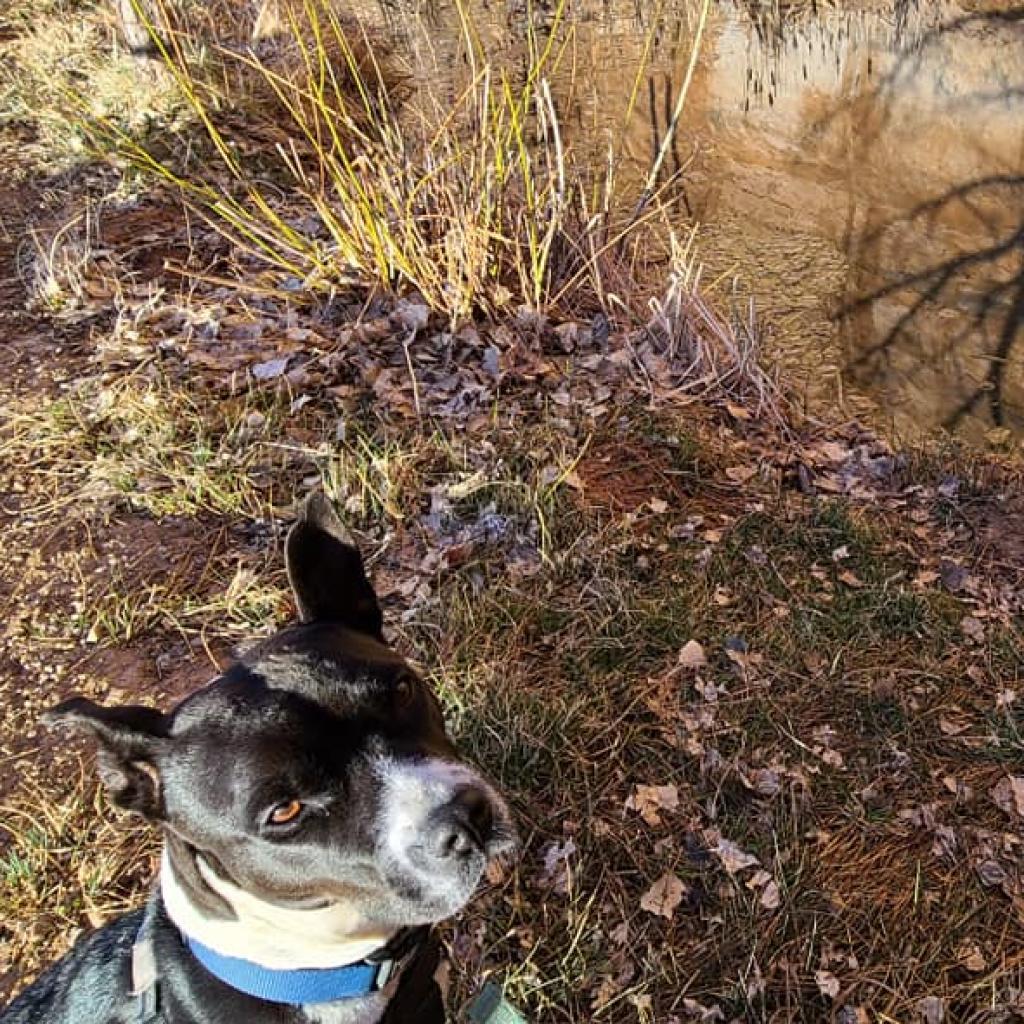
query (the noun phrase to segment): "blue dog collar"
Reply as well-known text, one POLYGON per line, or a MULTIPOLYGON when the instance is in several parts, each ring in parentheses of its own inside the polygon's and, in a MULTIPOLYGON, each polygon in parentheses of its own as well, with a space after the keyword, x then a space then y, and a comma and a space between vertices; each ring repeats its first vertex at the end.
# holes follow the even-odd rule
POLYGON ((185 937, 188 947, 197 960, 214 976, 234 989, 263 1000, 291 1005, 314 1004, 369 995, 383 988, 394 972, 396 961, 388 959, 377 962, 362 961, 341 967, 286 970, 268 968, 247 960, 221 954, 191 938, 185 937))

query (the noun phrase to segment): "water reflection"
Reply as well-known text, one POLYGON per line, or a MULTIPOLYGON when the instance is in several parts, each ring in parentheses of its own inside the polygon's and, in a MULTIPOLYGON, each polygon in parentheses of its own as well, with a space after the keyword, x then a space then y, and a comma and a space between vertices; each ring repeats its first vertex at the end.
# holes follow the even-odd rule
MULTIPOLYGON (((834 402, 893 421, 902 432, 945 425, 978 440, 993 426, 1024 432, 1024 17, 1024 3, 966 0, 717 0, 681 126, 664 163, 662 179, 681 173, 677 216, 702 224, 702 249, 712 274, 739 275, 775 326, 777 352, 817 408, 834 402)), ((625 159, 625 187, 639 189, 664 138, 687 66, 699 8, 698 0, 569 0, 572 41, 552 89, 566 135, 598 166, 610 141, 625 159)), ((452 103, 470 78, 472 64, 456 8, 450 0, 374 0, 373 9, 404 39, 419 87, 452 103)), ((532 0, 478 0, 471 6, 482 46, 521 82, 530 52, 551 28, 553 5, 532 0)))
POLYGON ((913 49, 903 48, 867 99, 876 110, 891 111, 914 82, 940 61, 944 72, 957 67, 955 54, 1002 45, 1010 51, 1007 63, 993 63, 983 77, 950 77, 957 90, 949 92, 944 104, 958 130, 977 117, 977 123, 946 144, 976 154, 973 166, 960 169, 926 198, 852 237, 860 273, 854 276, 837 318, 848 331, 851 375, 869 384, 887 377, 894 366, 912 380, 918 373, 944 367, 949 401, 941 412, 943 425, 951 429, 992 425, 1019 433, 1024 427, 1023 361, 1018 346, 1024 335, 1024 175, 1021 171, 1021 98, 1024 93, 1024 6, 951 15, 930 29, 913 49), (886 267, 872 256, 896 235, 931 240, 944 231, 951 236, 923 252, 908 252, 907 267, 886 267), (1004 126, 1005 137, 993 137, 993 127, 1004 126), (871 316, 891 306, 888 317, 871 316))

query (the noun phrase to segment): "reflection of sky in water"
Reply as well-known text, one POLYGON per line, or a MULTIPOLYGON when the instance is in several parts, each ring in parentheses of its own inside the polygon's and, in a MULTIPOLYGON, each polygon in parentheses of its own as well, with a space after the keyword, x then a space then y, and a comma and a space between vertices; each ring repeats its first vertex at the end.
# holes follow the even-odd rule
MULTIPOLYGON (((1004 2, 981 14, 951 0, 866 0, 861 4, 765 0, 720 0, 715 7, 668 171, 685 166, 685 210, 702 224, 702 251, 712 271, 738 274, 773 324, 779 356, 818 405, 861 392, 905 430, 947 424, 977 438, 994 424, 1024 428, 1024 365, 1020 355, 1024 318, 1024 5, 1004 2)), ((699 3, 694 0, 654 3, 576 0, 568 6, 575 34, 552 86, 565 132, 579 152, 599 155, 611 139, 626 161, 622 179, 635 184, 645 175, 665 130, 689 57, 699 3), (622 119, 648 37, 653 50, 629 125, 622 119)), ((391 5, 386 20, 405 37, 419 87, 452 102, 470 73, 456 11, 449 3, 421 3, 422 21, 391 5)), ((527 4, 512 0, 473 5, 474 20, 491 58, 518 79, 526 66, 527 4)), ((529 7, 541 40, 551 15, 536 2, 529 7)), ((871 403, 853 400, 853 409, 871 410, 871 403)))

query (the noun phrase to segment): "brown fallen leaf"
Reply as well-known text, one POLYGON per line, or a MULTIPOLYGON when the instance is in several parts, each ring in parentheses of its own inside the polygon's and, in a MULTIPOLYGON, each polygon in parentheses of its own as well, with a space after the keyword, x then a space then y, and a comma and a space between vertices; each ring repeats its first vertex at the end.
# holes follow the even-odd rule
POLYGON ((836 1018, 837 1024, 870 1024, 870 1018, 866 1010, 862 1007, 850 1005, 845 1005, 839 1012, 836 1018))
MULTIPOLYGON (((947 717, 942 715, 939 719, 939 726, 940 730, 944 735, 951 736, 956 736, 961 734, 970 728, 970 722, 947 717)), ((954 708, 953 711, 960 711, 960 708, 954 708)))
POLYGON ((805 668, 813 675, 817 676, 822 672, 826 665, 825 659, 813 652, 809 652, 803 655, 803 663, 805 668))
POLYGON ((753 417, 749 410, 730 401, 726 401, 725 406, 730 415, 735 419, 743 421, 748 421, 753 417))
POLYGON ((934 830, 934 837, 931 849, 932 856, 941 861, 947 861, 951 863, 954 859, 959 846, 959 841, 955 830, 949 826, 938 824, 934 830))
POLYGON ((846 570, 838 574, 838 579, 853 589, 863 588, 865 584, 856 574, 849 570, 846 570))
MULTIPOLYGON (((725 1014, 719 1006, 706 1006, 691 998, 684 998, 681 1005, 684 1011, 701 1024, 717 1024, 725 1019, 725 1014)), ((679 1018, 669 1018, 670 1022, 679 1018)))
POLYGON ((775 881, 767 871, 761 870, 756 872, 745 887, 754 890, 762 890, 758 900, 766 910, 777 910, 782 902, 782 895, 775 881))
POLYGON ((735 483, 742 484, 746 483, 756 475, 757 471, 756 466, 737 466, 726 468, 725 473, 726 477, 731 481, 735 483))
POLYGON ((845 490, 840 480, 831 474, 823 474, 815 480, 818 489, 829 493, 840 494, 845 490))
POLYGON ((581 493, 586 489, 584 482, 575 469, 571 469, 561 474, 561 480, 564 484, 581 493))
POLYGON ((968 802, 973 799, 973 789, 968 783, 950 774, 947 774, 942 777, 942 783, 945 789, 956 797, 958 801, 964 802, 968 802))
POLYGON ((997 806, 1012 818, 1024 819, 1024 777, 1018 776, 1007 776, 1001 780, 991 789, 990 794, 997 806))
POLYGON ((963 968, 972 973, 982 973, 987 969, 987 961, 976 943, 965 941, 959 947, 957 953, 958 962, 963 968))
POLYGON ((723 838, 718 841, 713 850, 728 874, 733 875, 747 868, 752 867, 760 863, 757 857, 743 850, 736 844, 730 840, 723 838))
POLYGON ((640 1020, 645 1020, 650 1019, 653 1000, 651 996, 647 994, 633 994, 628 995, 627 999, 637 1012, 637 1015, 640 1020))
POLYGON ((646 823, 652 826, 661 825, 660 810, 676 810, 679 805, 679 800, 677 787, 673 785, 650 786, 641 784, 636 786, 634 794, 627 799, 626 804, 627 808, 637 811, 646 823))
POLYGON ((703 646, 698 642, 694 640, 689 640, 680 651, 678 657, 678 663, 681 667, 694 669, 699 668, 707 664, 707 660, 703 646))
POLYGON ((1003 885, 1009 878, 1008 872, 997 860, 987 859, 976 864, 976 870, 983 885, 990 887, 1003 885))
POLYGON ((941 559, 939 566, 939 572, 944 587, 951 593, 958 593, 966 588, 968 573, 965 568, 948 559, 941 559))
POLYGON ((841 754, 837 751, 826 748, 819 751, 819 756, 824 763, 833 768, 839 769, 844 767, 844 760, 841 754))
POLYGON ((429 320, 429 308, 424 304, 415 302, 405 299, 400 299, 394 309, 392 316, 399 324, 410 332, 415 333, 426 328, 429 320))
POLYGON ((769 910, 773 910, 778 909, 781 904, 781 895, 779 887, 775 881, 771 880, 765 886, 761 893, 760 900, 761 906, 769 910))
POLYGON ((983 624, 979 619, 968 615, 961 620, 960 627, 964 635, 970 639, 980 643, 985 640, 985 629, 983 624))
POLYGON ((945 1019, 945 1003, 941 998, 934 996, 929 996, 920 1000, 916 1005, 916 1010, 926 1024, 941 1024, 945 1019))
POLYGON ((593 994, 590 1005, 592 1010, 599 1011, 609 1004, 622 988, 613 977, 608 976, 602 979, 599 985, 593 994))
POLYGON ((825 970, 819 970, 815 972, 815 981, 822 995, 834 1000, 839 994, 841 987, 840 981, 832 972, 825 970))
POLYGON ((660 877, 641 897, 640 906, 642 910, 671 920, 682 900, 687 890, 685 884, 674 874, 670 872, 660 877))
POLYGON ((275 379, 283 375, 288 365, 290 358, 289 356, 284 356, 259 363, 253 366, 251 371, 254 378, 260 381, 267 381, 275 379))
POLYGON ((816 453, 828 461, 839 463, 844 462, 851 454, 849 447, 841 443, 832 441, 819 442, 815 447, 816 453))
POLYGON ((550 888, 556 893, 565 895, 568 891, 570 873, 569 862, 571 857, 575 854, 577 849, 574 842, 571 838, 562 843, 554 841, 547 844, 542 851, 543 855, 543 871, 539 881, 550 888))
POLYGON ((759 768, 751 771, 748 778, 744 780, 749 787, 760 796, 770 798, 776 796, 781 788, 781 780, 778 772, 770 768, 759 768))

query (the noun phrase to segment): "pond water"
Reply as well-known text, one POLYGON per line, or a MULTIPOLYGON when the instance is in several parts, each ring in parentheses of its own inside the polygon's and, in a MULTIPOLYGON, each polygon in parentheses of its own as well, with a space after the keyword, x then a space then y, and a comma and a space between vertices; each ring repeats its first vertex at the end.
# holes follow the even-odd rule
MULTIPOLYGON (((943 427, 980 443, 1024 436, 1024 3, 969 0, 713 0, 686 106, 665 170, 683 169, 684 214, 700 225, 700 250, 707 278, 738 278, 772 328, 772 349, 815 411, 837 406, 907 436, 943 427)), ((661 142, 688 65, 701 7, 698 0, 568 0, 573 44, 554 89, 564 133, 599 150, 610 136, 640 181, 661 142), (628 123, 623 118, 647 46, 650 52, 628 123)), ((382 1, 375 9, 409 42, 421 86, 454 92, 452 69, 459 66, 462 36, 457 9, 447 0, 424 0, 415 11, 427 35, 408 33, 407 12, 382 1)), ((551 16, 539 2, 467 0, 485 46, 509 65, 525 60, 524 25, 528 18, 543 31, 551 16)))

